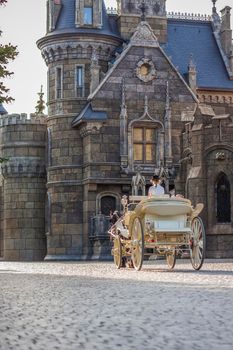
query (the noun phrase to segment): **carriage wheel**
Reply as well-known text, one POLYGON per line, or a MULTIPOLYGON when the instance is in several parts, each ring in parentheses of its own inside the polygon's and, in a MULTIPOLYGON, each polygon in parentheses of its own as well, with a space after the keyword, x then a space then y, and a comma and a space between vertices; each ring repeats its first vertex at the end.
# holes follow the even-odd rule
POLYGON ((119 270, 122 264, 122 246, 121 242, 120 237, 119 235, 116 235, 114 239, 113 253, 114 259, 114 263, 119 270))
POLYGON ((133 265, 136 270, 140 270, 142 266, 144 254, 144 236, 142 227, 142 223, 138 217, 136 217, 133 222, 132 228, 131 243, 132 249, 131 253, 131 257, 133 265))
POLYGON ((204 226, 202 221, 200 217, 195 217, 192 222, 191 225, 192 232, 191 236, 190 249, 190 257, 192 265, 195 270, 199 270, 201 268, 204 261, 205 255, 206 240, 204 226))
POLYGON ((166 261, 169 268, 169 269, 173 269, 175 265, 176 261, 176 253, 175 249, 171 252, 166 254, 166 261))

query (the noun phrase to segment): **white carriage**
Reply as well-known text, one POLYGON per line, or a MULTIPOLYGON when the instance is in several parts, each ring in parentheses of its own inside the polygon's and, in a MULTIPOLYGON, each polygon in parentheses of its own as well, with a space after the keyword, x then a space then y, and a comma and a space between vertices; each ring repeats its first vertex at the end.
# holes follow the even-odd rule
POLYGON ((177 255, 181 253, 188 253, 190 257, 192 266, 195 270, 199 270, 203 263, 205 255, 205 245, 206 243, 204 227, 201 219, 198 215, 203 210, 203 203, 198 203, 194 209, 189 199, 175 197, 169 197, 169 195, 162 196, 156 196, 149 198, 145 196, 131 196, 128 203, 126 198, 121 199, 124 209, 123 216, 118 219, 114 225, 110 228, 109 232, 113 239, 113 243, 112 254, 117 268, 123 267, 127 260, 131 263, 136 270, 140 270, 145 256, 149 256, 153 255, 160 256, 165 256, 169 268, 173 269, 175 265, 177 255))

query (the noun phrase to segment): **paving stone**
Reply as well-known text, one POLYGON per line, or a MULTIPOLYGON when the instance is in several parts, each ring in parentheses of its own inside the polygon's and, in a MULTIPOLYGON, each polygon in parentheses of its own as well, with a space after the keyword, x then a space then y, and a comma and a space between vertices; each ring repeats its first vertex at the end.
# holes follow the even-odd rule
POLYGON ((178 350, 182 349, 197 350, 232 350, 233 336, 232 302, 233 282, 233 260, 206 260, 201 271, 193 271, 189 260, 178 260, 174 270, 169 271, 164 260, 144 262, 141 272, 126 268, 117 270, 112 262, 39 262, 0 262, 0 301, 1 305, 0 340, 0 350, 40 350, 44 349, 55 350, 109 350, 121 348, 127 350, 148 350, 161 349, 178 350))

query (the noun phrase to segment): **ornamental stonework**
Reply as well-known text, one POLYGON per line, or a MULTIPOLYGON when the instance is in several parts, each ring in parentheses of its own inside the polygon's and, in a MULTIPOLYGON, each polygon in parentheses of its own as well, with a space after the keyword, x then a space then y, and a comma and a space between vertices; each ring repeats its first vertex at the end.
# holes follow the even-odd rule
POLYGON ((136 71, 136 75, 141 81, 145 82, 149 82, 156 78, 156 71, 155 67, 153 63, 150 59, 144 58, 137 63, 136 71))

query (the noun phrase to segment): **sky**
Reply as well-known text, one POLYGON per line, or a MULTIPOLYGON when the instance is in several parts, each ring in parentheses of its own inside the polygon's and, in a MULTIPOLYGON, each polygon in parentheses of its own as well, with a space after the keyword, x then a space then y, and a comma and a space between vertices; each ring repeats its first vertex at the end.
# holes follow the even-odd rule
MULTIPOLYGON (((46 0, 8 0, 7 6, 0 6, 0 29, 3 33, 0 39, 1 44, 10 43, 18 47, 19 54, 15 60, 8 65, 8 69, 15 73, 12 77, 4 81, 5 85, 10 89, 10 94, 15 100, 12 104, 3 105, 9 114, 14 113, 34 113, 41 85, 43 85, 44 99, 47 100, 47 93, 46 89, 47 79, 47 68, 39 50, 36 45, 36 41, 45 35, 46 29, 46 0)), ((211 0, 167 0, 166 4, 167 11, 171 11, 187 13, 192 13, 211 14, 213 5, 211 0)), ((217 0, 216 5, 218 12, 227 5, 232 7, 232 0, 217 0)), ((105 0, 106 7, 116 7, 116 0, 105 0)))

